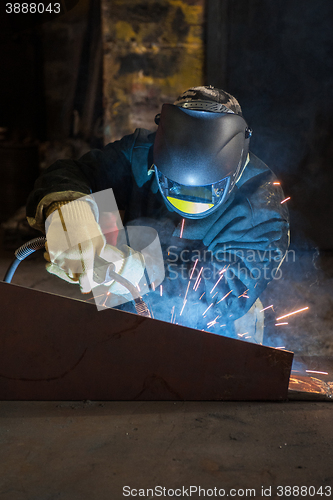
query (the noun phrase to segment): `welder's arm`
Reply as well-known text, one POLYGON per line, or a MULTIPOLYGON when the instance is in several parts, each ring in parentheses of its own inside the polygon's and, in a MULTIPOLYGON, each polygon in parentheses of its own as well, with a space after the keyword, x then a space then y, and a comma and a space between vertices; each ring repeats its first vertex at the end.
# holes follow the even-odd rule
MULTIPOLYGON (((144 262, 140 253, 134 252, 127 246, 122 251, 113 246, 107 244, 105 239, 90 207, 89 203, 79 200, 68 202, 56 202, 50 206, 46 222, 47 250, 45 257, 49 262, 47 266, 47 271, 70 283, 79 283, 82 293, 88 293, 98 284, 93 281, 94 262, 97 254, 108 262, 114 263, 116 272, 131 281, 134 285, 139 282, 144 272, 144 262)), ((122 286, 114 282, 108 283, 110 292, 122 295, 129 293, 122 286)))
MULTIPOLYGON (((78 160, 65 159, 59 160, 43 171, 35 183, 34 189, 28 197, 26 210, 28 223, 34 228, 44 232, 46 213, 51 204, 55 202, 70 201, 106 189, 112 188, 120 210, 125 208, 128 194, 131 190, 133 179, 131 168, 130 158, 136 137, 134 133, 106 146, 103 150, 93 150, 85 154, 78 160)), ((95 212, 96 218, 98 218, 97 207, 92 203, 91 207, 95 212)))

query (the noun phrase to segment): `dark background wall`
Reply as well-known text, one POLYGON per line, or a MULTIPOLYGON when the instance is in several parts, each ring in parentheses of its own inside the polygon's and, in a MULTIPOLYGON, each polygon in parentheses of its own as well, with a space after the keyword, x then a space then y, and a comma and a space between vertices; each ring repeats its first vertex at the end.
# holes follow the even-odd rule
POLYGON ((325 1, 298 0, 209 0, 207 4, 208 13, 207 38, 207 83, 223 86, 238 98, 242 105, 244 115, 254 132, 250 148, 276 172, 282 183, 286 196, 292 197, 288 204, 291 215, 292 228, 291 235, 293 245, 305 247, 318 246, 323 249, 333 249, 333 235, 331 230, 333 219, 332 187, 333 181, 333 39, 332 31, 333 3, 325 1), (221 35, 220 26, 224 28, 221 35))

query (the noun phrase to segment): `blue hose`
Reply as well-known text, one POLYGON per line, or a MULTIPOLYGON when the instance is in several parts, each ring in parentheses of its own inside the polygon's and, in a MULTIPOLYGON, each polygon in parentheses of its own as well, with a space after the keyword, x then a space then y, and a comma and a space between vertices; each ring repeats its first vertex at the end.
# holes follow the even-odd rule
POLYGON ((42 237, 38 237, 31 240, 25 243, 15 251, 15 257, 13 261, 8 269, 4 278, 4 282, 10 283, 15 272, 20 262, 33 253, 37 250, 42 249, 45 245, 46 239, 43 235, 42 237))

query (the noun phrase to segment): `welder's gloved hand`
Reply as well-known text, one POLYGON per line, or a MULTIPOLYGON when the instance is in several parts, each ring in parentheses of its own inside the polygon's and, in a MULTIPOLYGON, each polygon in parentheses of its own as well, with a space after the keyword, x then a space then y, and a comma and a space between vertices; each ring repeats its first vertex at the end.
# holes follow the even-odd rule
MULTIPOLYGON (((145 268, 145 264, 143 255, 139 252, 135 251, 131 248, 123 244, 122 249, 122 264, 119 270, 115 269, 116 272, 129 281, 138 288, 138 285, 144 273, 145 268)), ((128 289, 123 286, 115 280, 112 283, 109 288, 109 292, 119 295, 126 295, 129 293, 128 289)), ((112 259, 112 251, 115 248, 109 245, 106 245, 104 251, 104 259, 110 262, 114 262, 112 259)), ((116 249, 118 252, 120 251, 116 249)))
MULTIPOLYGON (((70 202, 56 202, 49 207, 45 226, 47 240, 45 258, 49 263, 46 267, 47 271, 70 283, 79 283, 82 293, 88 293, 98 284, 93 282, 93 271, 95 254, 105 257, 103 253, 106 246, 106 241, 88 203, 81 200, 75 200, 70 202)), ((108 249, 108 257, 115 265, 116 272, 120 270, 122 263, 122 253, 113 247, 113 250, 108 249)))
MULTIPOLYGON (((121 250, 107 243, 99 225, 96 221, 89 204, 81 200, 76 200, 68 203, 64 202, 57 202, 50 207, 47 213, 46 229, 47 239, 45 258, 50 262, 46 267, 49 272, 70 283, 80 283, 81 293, 88 293, 99 284, 93 281, 93 276, 95 256, 98 255, 108 262, 114 263, 115 271, 130 281, 136 286, 143 275, 145 266, 143 256, 139 253, 124 245, 121 250)), ((120 295, 127 295, 129 291, 121 285, 113 281, 107 284, 110 292, 120 295)))

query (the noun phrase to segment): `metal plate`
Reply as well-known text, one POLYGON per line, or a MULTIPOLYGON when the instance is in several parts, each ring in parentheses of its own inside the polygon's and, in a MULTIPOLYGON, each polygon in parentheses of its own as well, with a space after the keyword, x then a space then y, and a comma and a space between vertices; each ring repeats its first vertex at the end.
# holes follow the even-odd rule
POLYGON ((95 305, 11 284, 0 282, 1 326, 0 349, 0 400, 282 400, 286 400, 293 353, 262 346, 164 322, 113 309, 98 312, 95 305))

